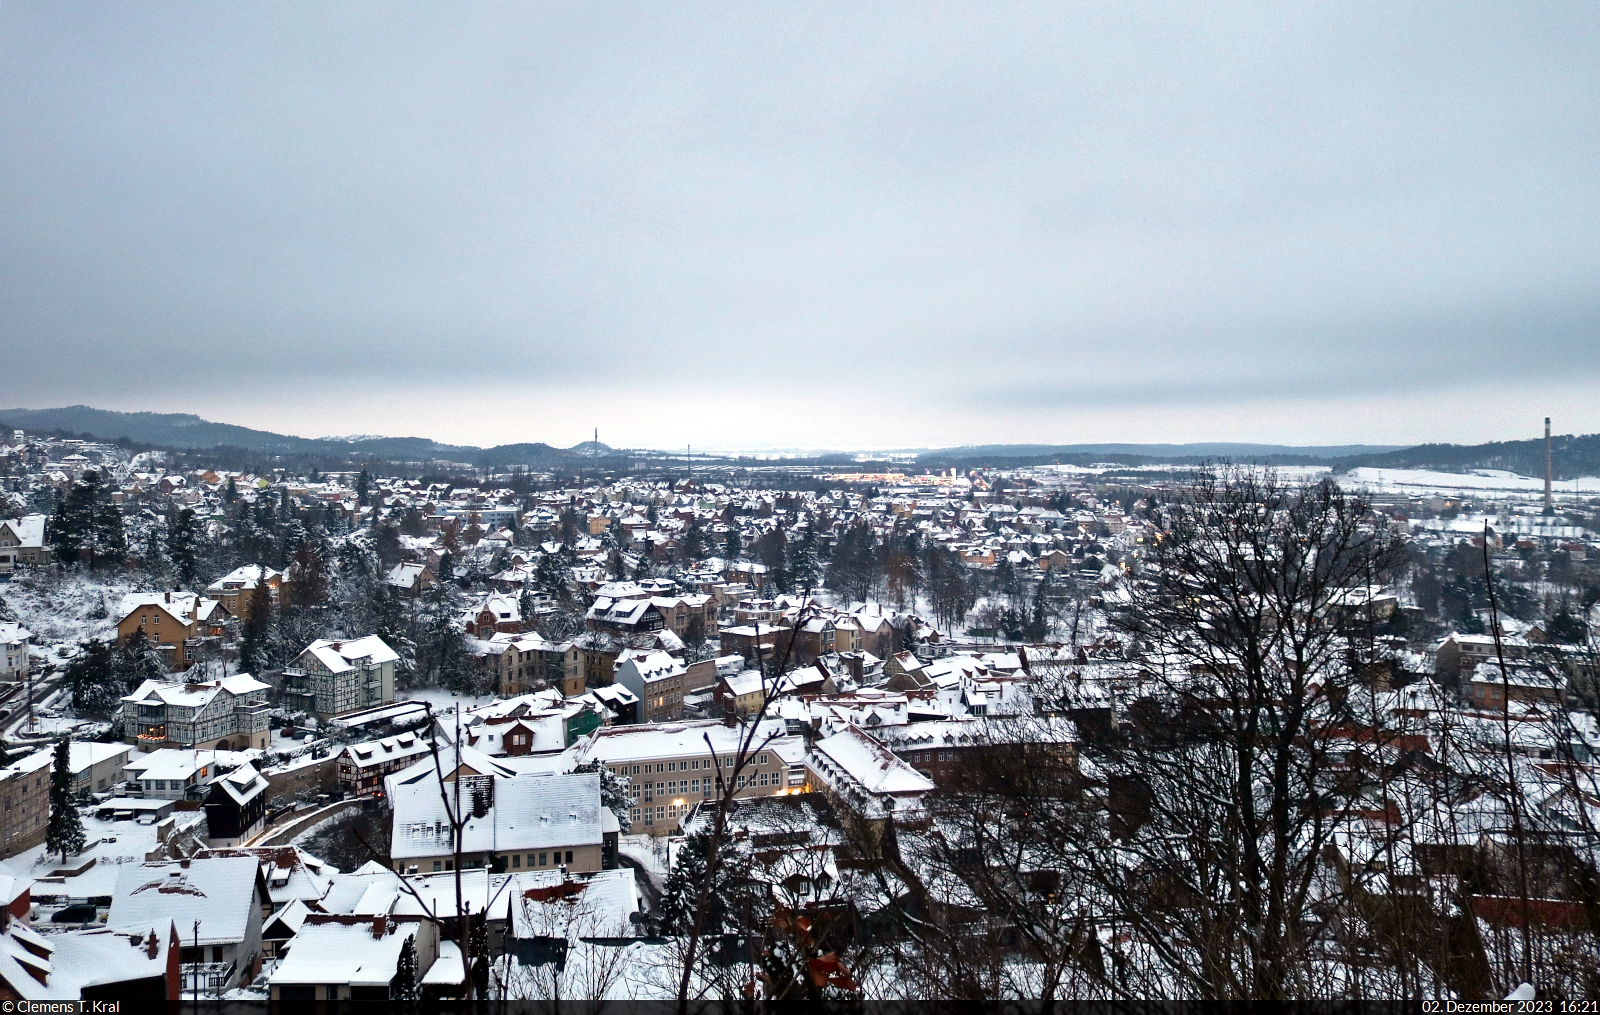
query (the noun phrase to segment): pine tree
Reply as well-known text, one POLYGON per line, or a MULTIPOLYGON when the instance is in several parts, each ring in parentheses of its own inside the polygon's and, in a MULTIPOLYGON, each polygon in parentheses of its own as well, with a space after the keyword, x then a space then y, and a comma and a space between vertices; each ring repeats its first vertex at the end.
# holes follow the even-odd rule
POLYGON ((418 1000, 417 981, 418 965, 413 936, 408 936, 403 942, 397 964, 397 971, 391 985, 390 1000, 418 1000))
POLYGON ((453 579, 454 571, 453 554, 447 551, 440 556, 436 577, 442 583, 448 583, 453 579))
POLYGON ((703 558, 705 554, 705 543, 704 534, 698 522, 692 522, 685 533, 682 543, 683 555, 690 560, 697 561, 703 558))
POLYGON ((75 567, 79 560, 81 551, 89 540, 92 521, 90 503, 85 497, 83 485, 79 482, 58 503, 50 518, 48 538, 55 560, 68 567, 75 567))
POLYGON ((66 678, 71 688, 73 706, 83 711, 103 715, 114 711, 122 694, 127 693, 119 684, 111 648, 106 642, 92 640, 82 646, 82 652, 67 669, 66 678))
POLYGON ((91 550, 91 569, 103 558, 113 563, 121 563, 126 556, 127 546, 121 511, 111 498, 111 492, 103 483, 98 472, 86 473, 85 483, 89 524, 89 543, 91 550))
POLYGON ((518 600, 519 612, 524 630, 531 630, 536 616, 536 604, 529 583, 525 580, 518 600))
POLYGON ((64 735, 56 743, 50 787, 50 813, 46 836, 48 853, 59 853, 64 865, 69 855, 82 852, 85 847, 86 839, 75 798, 75 780, 70 768, 70 739, 64 735))
POLYGON ((482 913, 467 918, 472 921, 469 939, 469 955, 472 960, 472 978, 476 996, 480 998, 487 998, 489 967, 491 960, 488 947, 487 921, 482 913))
POLYGON ((799 544, 793 556, 790 568, 790 580, 796 590, 806 592, 814 590, 818 583, 819 566, 814 541, 808 534, 807 538, 799 544))
POLYGON ((192 587, 198 581, 198 558, 199 528, 193 509, 183 508, 174 519, 167 530, 167 552, 172 563, 173 575, 181 587, 192 587))
MULTIPOLYGON (((724 839, 719 848, 719 858, 714 880, 705 894, 704 911, 700 915, 700 933, 708 936, 733 933, 750 924, 762 899, 752 880, 749 856, 736 844, 724 839)), ((696 904, 706 877, 712 837, 706 830, 689 835, 680 848, 675 862, 665 881, 655 916, 658 932, 666 934, 688 933, 696 919, 696 904)))
POLYGON ((370 479, 367 469, 363 466, 357 478, 356 487, 358 506, 363 507, 369 506, 370 500, 370 479))
POLYGON ((152 527, 147 532, 142 556, 144 568, 149 575, 159 581, 164 581, 168 572, 169 565, 160 534, 156 528, 152 527))
POLYGON ((631 780, 617 775, 607 766, 594 762, 587 762, 574 767, 573 772, 578 774, 594 772, 598 772, 601 778, 600 793, 601 805, 610 809, 619 821, 622 834, 628 834, 631 826, 630 816, 631 800, 629 790, 631 780))
POLYGON ((229 505, 235 504, 238 500, 239 496, 237 487, 234 476, 229 476, 225 489, 223 497, 224 501, 229 505))

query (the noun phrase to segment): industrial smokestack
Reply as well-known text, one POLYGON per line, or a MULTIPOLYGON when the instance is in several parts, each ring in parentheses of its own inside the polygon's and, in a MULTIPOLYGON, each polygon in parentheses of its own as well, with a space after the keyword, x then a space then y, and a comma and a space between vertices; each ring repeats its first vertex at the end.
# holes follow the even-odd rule
POLYGON ((1544 515, 1549 516, 1554 515, 1553 505, 1552 482, 1551 427, 1551 418, 1545 417, 1545 452, 1544 515))

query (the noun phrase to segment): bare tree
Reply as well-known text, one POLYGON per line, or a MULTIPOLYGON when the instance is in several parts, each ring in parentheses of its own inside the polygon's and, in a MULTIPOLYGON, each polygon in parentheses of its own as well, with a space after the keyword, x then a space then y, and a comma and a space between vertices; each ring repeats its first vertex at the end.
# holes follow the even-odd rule
POLYGON ((1124 627, 1157 646, 1152 668, 1159 686, 1134 716, 1132 733, 1104 758, 1108 775, 1124 788, 1110 823, 1079 855, 1087 881, 1182 995, 1202 998, 1318 996, 1324 986, 1313 981, 1319 917, 1337 890, 1319 875, 1339 815, 1361 805, 1361 785, 1336 761, 1345 752, 1327 734, 1347 718, 1346 637, 1338 630, 1333 609, 1343 590, 1389 572, 1402 561, 1397 540, 1369 521, 1366 506, 1327 481, 1305 486, 1283 484, 1274 473, 1231 469, 1199 469, 1183 496, 1162 507, 1146 577, 1133 585, 1124 627))

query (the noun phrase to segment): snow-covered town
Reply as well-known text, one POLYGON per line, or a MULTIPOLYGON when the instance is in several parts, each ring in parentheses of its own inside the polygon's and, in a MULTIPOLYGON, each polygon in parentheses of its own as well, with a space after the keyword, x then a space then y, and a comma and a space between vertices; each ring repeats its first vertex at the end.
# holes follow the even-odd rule
POLYGON ((1478 996, 1530 982, 1577 997, 1595 981, 1600 744, 1596 715, 1600 499, 1579 482, 1542 486, 1509 472, 1028 465, 924 473, 746 465, 487 471, 369 461, 340 471, 194 466, 194 456, 18 431, 0 447, 4 764, 0 769, 0 990, 15 998, 391 999, 1215 996, 1207 940, 1251 941, 1247 926, 1274 923, 1243 973, 1300 996, 1478 996))
POLYGON ((517 3, 3 0, 0 13, 0 1013, 168 1011, 620 1012, 1054 1012, 1062 1002, 1127 1015, 1209 1012, 1600 1014, 1600 145, 1600 3, 1100 2, 517 3))

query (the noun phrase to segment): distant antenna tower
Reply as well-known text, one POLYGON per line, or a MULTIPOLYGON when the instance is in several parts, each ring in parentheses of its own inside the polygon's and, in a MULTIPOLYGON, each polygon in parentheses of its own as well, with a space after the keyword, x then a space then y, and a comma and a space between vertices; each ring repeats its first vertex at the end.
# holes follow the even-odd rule
POLYGON ((1547 416, 1544 421, 1545 425, 1544 441, 1545 449, 1544 516, 1554 516, 1552 485, 1551 419, 1547 416))

